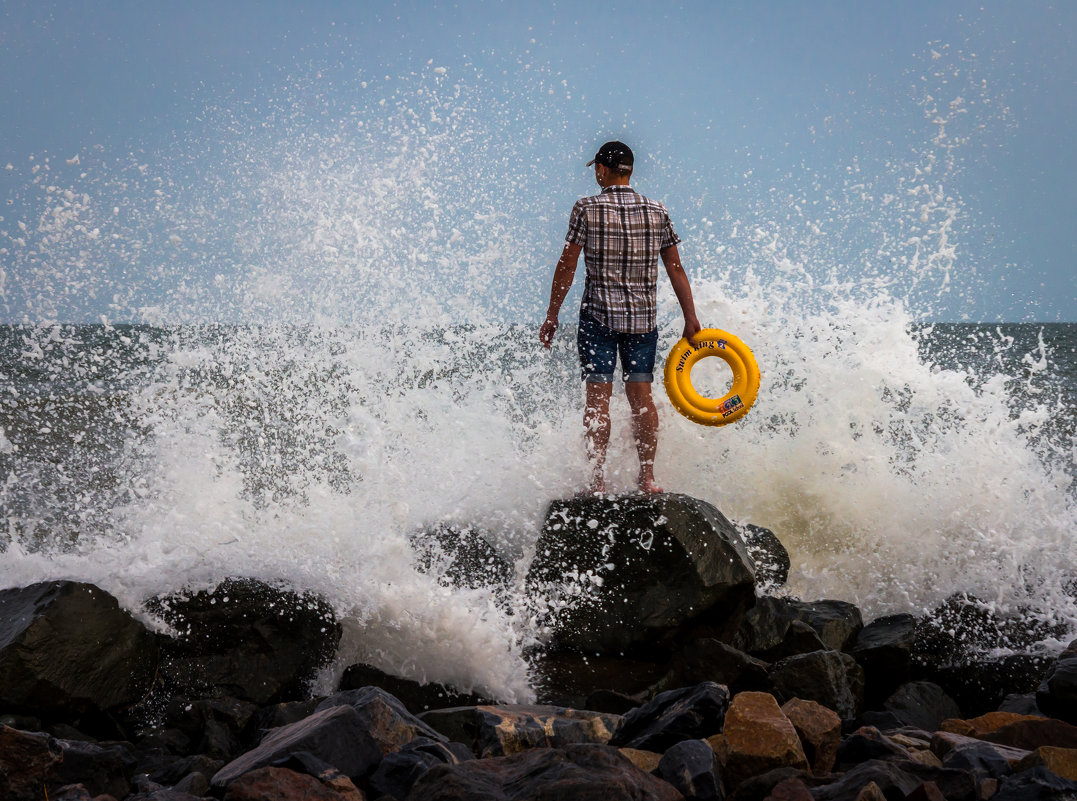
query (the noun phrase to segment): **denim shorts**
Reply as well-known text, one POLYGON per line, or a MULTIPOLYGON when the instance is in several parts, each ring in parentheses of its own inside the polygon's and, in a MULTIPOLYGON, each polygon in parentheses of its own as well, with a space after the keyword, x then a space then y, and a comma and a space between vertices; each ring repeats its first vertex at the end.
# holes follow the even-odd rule
POLYGON ((624 382, 652 382, 658 335, 657 329, 641 334, 633 334, 616 331, 601 324, 585 313, 581 313, 577 341, 583 381, 599 383, 613 383, 617 355, 619 352, 624 382))

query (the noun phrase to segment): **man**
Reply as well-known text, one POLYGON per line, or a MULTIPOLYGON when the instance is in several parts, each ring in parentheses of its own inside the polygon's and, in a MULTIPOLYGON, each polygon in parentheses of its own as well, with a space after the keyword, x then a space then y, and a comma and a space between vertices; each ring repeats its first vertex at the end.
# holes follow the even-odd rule
POLYGON ((635 159, 630 147, 618 141, 604 143, 588 166, 594 165, 596 181, 603 191, 598 195, 582 198, 573 206, 565 246, 555 269, 547 315, 538 335, 544 347, 549 348, 558 325, 558 313, 573 281, 581 250, 585 256, 586 278, 579 323, 578 348, 586 391, 584 421, 587 450, 592 470, 590 490, 595 493, 605 493, 604 466, 610 431, 609 407, 617 352, 620 358, 640 466, 637 487, 644 493, 662 492, 653 475, 658 432, 658 416, 651 392, 657 343, 657 261, 661 257, 684 316, 684 336, 694 343, 693 337, 701 328, 695 313, 691 287, 677 252, 678 239, 664 205, 636 193, 629 185, 635 159))

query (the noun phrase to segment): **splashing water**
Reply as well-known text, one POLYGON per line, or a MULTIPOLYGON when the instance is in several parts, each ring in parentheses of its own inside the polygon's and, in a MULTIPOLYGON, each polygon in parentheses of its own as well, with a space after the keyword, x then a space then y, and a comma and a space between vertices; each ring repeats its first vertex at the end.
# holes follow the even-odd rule
MULTIPOLYGON (((553 155, 557 109, 547 105, 525 119, 486 96, 477 77, 457 80, 433 67, 385 89, 354 87, 357 101, 342 110, 323 98, 317 81, 296 81, 263 106, 209 108, 203 135, 162 154, 108 161, 99 149, 59 166, 38 159, 16 196, 28 219, 5 222, 0 307, 26 325, 8 328, 0 451, 4 586, 63 576, 95 581, 135 611, 148 595, 244 574, 316 591, 331 599, 346 628, 338 669, 360 659, 406 676, 476 687, 508 700, 532 698, 523 648, 537 638, 524 598, 449 587, 416 570, 408 536, 441 522, 475 525, 523 571, 548 501, 575 491, 585 478, 580 396, 571 338, 562 332, 551 356, 538 347, 533 327, 544 302, 561 223, 546 223, 551 199, 525 189, 564 165, 553 155), (103 326, 59 325, 58 320, 91 318, 106 309, 103 326), (108 319, 137 319, 153 326, 109 326, 108 319), (513 148, 526 130, 529 159, 513 148)), ((663 434, 655 472, 666 488, 710 500, 732 518, 772 527, 791 551, 795 594, 855 600, 867 615, 925 609, 955 590, 1077 621, 1060 560, 1077 530, 1072 485, 1073 429, 1050 424, 1072 401, 1053 384, 1054 362, 1042 338, 1018 377, 1003 363, 975 368, 936 346, 936 330, 916 323, 961 269, 962 205, 950 189, 969 101, 918 95, 930 134, 901 158, 790 177, 780 192, 760 189, 741 216, 688 218, 682 227, 700 319, 734 332, 751 345, 764 371, 763 392, 743 422, 718 430, 693 426, 659 398, 663 434)), ((624 400, 615 396, 610 484, 631 489, 635 459, 624 400)), ((660 350, 668 350, 681 329, 676 301, 663 286, 660 350)), ((1001 359, 1014 345, 981 331, 1001 359)))

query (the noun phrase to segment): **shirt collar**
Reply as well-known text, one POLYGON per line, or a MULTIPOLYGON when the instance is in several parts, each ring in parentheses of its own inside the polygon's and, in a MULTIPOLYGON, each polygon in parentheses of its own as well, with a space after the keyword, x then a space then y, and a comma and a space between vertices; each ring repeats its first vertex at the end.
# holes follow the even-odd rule
POLYGON ((630 186, 624 185, 612 185, 602 189, 602 193, 613 192, 617 191, 634 192, 634 190, 630 186))

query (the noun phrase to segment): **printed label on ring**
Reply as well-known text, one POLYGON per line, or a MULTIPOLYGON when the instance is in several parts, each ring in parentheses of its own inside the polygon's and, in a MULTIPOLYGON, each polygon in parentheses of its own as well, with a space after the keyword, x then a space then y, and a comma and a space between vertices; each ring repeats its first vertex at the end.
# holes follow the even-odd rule
POLYGON ((721 413, 722 417, 727 417, 742 407, 743 403, 739 395, 734 395, 723 403, 718 410, 721 413))

